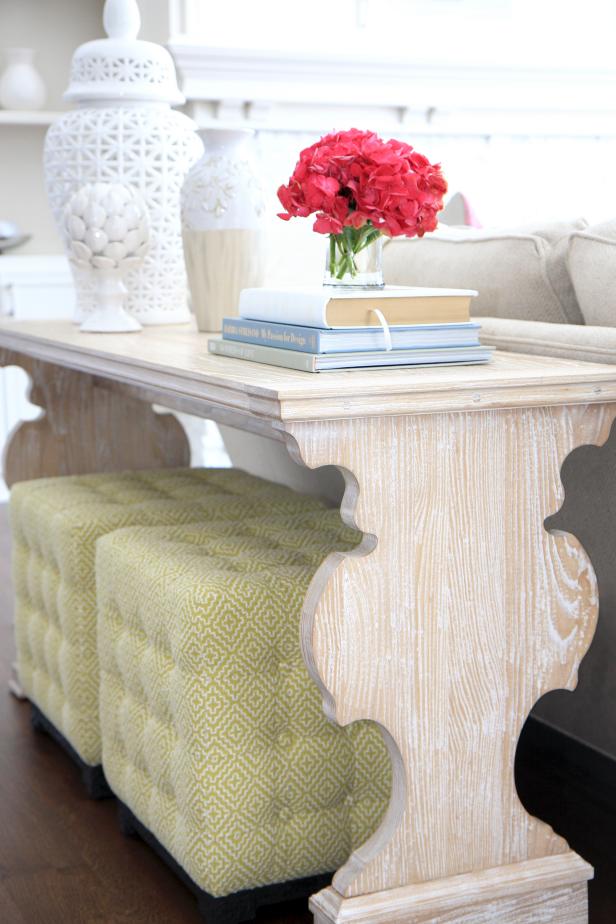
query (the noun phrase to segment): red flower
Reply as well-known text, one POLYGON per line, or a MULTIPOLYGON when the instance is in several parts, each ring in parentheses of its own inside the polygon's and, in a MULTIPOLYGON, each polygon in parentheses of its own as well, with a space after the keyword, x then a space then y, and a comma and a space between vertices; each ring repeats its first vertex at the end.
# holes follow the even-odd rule
POLYGON ((392 139, 386 142, 372 132, 352 130, 327 135, 303 151, 288 184, 279 187, 278 196, 285 211, 278 216, 285 220, 315 214, 314 231, 325 234, 340 234, 344 227, 360 228, 369 222, 387 236, 420 236, 436 228, 438 211, 442 208, 447 186, 439 165, 433 165, 406 143, 392 139))

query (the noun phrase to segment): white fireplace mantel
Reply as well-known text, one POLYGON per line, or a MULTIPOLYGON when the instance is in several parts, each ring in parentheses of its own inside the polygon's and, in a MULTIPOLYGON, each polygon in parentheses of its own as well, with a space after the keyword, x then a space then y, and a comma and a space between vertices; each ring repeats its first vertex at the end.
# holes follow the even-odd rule
POLYGON ((208 46, 177 39, 170 43, 191 113, 201 125, 238 123, 275 130, 318 131, 351 125, 370 126, 382 130, 402 127, 412 133, 486 135, 616 135, 616 70, 518 68, 483 65, 427 65, 392 59, 367 58, 363 55, 331 55, 208 46))

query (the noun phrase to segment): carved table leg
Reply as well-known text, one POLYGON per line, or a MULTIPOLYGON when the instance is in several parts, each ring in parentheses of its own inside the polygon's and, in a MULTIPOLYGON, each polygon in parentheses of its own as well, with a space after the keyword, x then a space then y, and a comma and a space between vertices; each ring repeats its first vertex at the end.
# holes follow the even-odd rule
MULTIPOLYGON (((189 443, 182 427, 174 417, 155 413, 149 404, 123 394, 106 383, 89 375, 35 360, 0 349, 0 365, 17 365, 25 369, 31 380, 30 399, 44 411, 38 419, 21 423, 9 437, 4 454, 4 477, 9 486, 18 481, 50 476, 82 474, 86 473, 187 466, 190 461, 189 443)), ((9 688, 16 698, 24 698, 16 664, 12 664, 9 688)))
POLYGON ((150 405, 136 398, 127 396, 102 379, 2 350, 0 354, 0 365, 18 365, 25 369, 32 381, 30 399, 43 409, 43 415, 36 420, 25 422, 18 426, 8 441, 4 457, 4 471, 7 484, 39 477, 125 470, 184 466, 189 464, 189 445, 181 425, 170 415, 155 414, 150 405))
POLYGON ((552 829, 526 812, 516 794, 513 769, 518 735, 535 702, 548 690, 575 687, 578 666, 592 639, 598 613, 595 575, 581 544, 569 534, 549 534, 542 523, 563 501, 560 466, 575 446, 606 441, 616 406, 589 405, 286 424, 291 450, 310 467, 336 463, 347 473, 343 517, 364 531, 364 542, 357 554, 331 556, 316 574, 305 605, 302 643, 309 668, 323 691, 326 711, 342 725, 367 717, 382 725, 395 772, 392 800, 383 825, 335 876, 332 886, 311 899, 317 924, 346 921, 368 924, 487 924, 586 923, 587 915, 586 883, 593 871, 552 829))

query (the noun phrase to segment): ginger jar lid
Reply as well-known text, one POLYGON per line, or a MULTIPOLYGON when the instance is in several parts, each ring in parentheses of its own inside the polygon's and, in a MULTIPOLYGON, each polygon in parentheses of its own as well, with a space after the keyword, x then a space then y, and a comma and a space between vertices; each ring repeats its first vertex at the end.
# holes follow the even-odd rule
POLYGON ((170 54, 162 45, 137 39, 141 24, 141 18, 136 0, 106 0, 103 19, 107 38, 88 42, 77 48, 72 59, 70 83, 63 97, 68 101, 82 102, 111 101, 139 101, 160 102, 176 105, 184 103, 185 99, 178 86, 174 63, 170 54))

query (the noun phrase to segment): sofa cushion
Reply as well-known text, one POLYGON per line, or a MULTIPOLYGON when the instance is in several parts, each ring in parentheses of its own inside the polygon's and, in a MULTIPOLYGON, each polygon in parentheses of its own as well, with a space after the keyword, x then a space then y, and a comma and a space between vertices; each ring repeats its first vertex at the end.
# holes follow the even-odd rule
POLYGON ((502 318, 485 317, 480 319, 481 327, 480 338, 483 343, 501 350, 598 363, 616 363, 616 327, 592 327, 583 325, 557 324, 502 318))
POLYGON ((388 242, 384 250, 384 270, 387 283, 395 285, 435 286, 476 289, 480 294, 473 301, 473 315, 518 318, 556 323, 584 323, 568 271, 567 262, 569 239, 572 232, 584 228, 586 222, 579 220, 542 226, 531 226, 508 230, 440 227, 437 232, 420 239, 397 238, 388 242))
POLYGON ((616 327, 616 219, 574 233, 570 240, 568 261, 571 278, 584 320, 587 325, 595 325, 607 327, 616 327))

